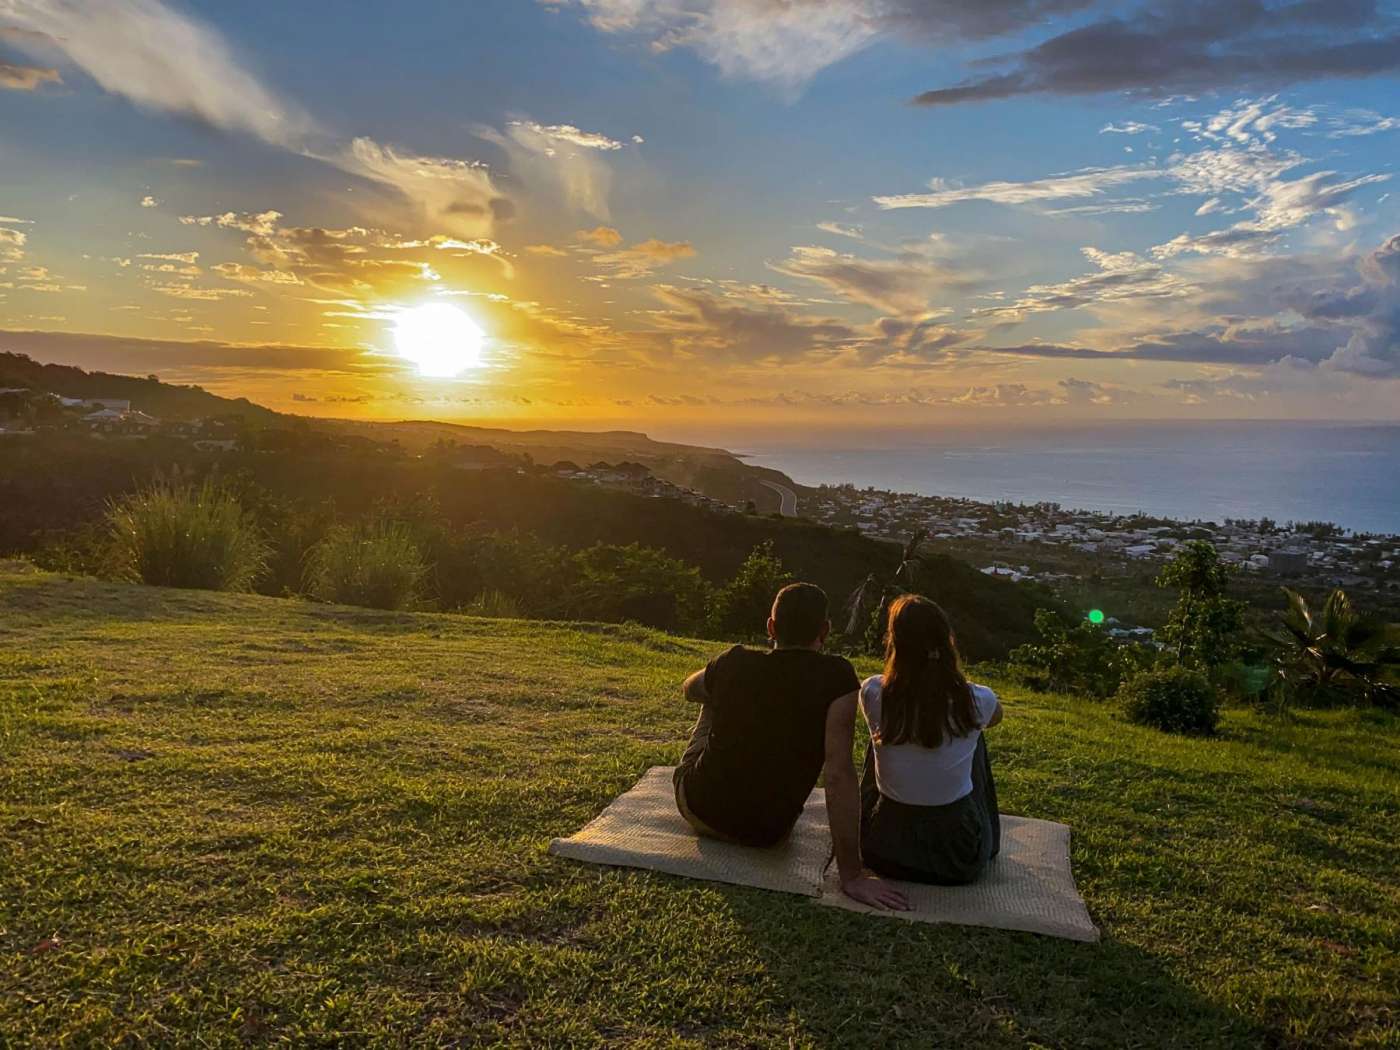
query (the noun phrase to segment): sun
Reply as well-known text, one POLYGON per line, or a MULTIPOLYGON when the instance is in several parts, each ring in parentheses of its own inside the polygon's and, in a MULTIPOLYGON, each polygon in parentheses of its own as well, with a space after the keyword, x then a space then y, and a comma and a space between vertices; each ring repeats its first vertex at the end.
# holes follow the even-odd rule
POLYGON ((404 310, 397 315, 393 334, 395 346, 400 356, 414 363, 422 376, 448 378, 480 366, 484 332, 462 309, 447 303, 430 303, 404 310))

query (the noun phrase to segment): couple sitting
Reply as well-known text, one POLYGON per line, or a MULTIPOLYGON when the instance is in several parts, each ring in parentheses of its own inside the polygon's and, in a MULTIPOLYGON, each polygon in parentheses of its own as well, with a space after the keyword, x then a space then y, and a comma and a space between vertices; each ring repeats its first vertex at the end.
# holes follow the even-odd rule
POLYGON ((828 818, 843 892, 862 903, 900 911, 908 906, 904 895, 880 877, 954 885, 974 881, 999 848, 1000 829, 994 786, 982 730, 1001 722, 1002 711, 994 692, 963 677, 949 621, 936 603, 917 595, 903 595, 890 606, 884 672, 860 684, 849 660, 820 652, 830 630, 826 593, 814 585, 798 582, 779 591, 766 627, 774 648, 764 653, 736 645, 685 680, 685 697, 704 706, 675 776, 676 805, 699 835, 759 847, 773 847, 788 836, 820 774, 824 773, 828 818), (871 735, 859 788, 852 761, 855 712, 859 703, 871 735))

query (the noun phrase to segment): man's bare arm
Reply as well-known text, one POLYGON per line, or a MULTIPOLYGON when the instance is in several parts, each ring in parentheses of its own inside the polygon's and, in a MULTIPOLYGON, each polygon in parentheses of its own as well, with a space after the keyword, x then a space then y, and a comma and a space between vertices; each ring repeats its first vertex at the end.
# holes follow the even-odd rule
POLYGON ((705 668, 693 673, 686 678, 683 685, 683 695, 688 700, 699 703, 703 703, 709 699, 705 683, 705 668))
POLYGON ((857 694, 853 692, 832 703, 828 709, 826 726, 824 776, 826 804, 838 871, 843 892, 862 903, 892 910, 906 910, 909 904, 901 892, 864 869, 860 852, 860 808, 859 787, 853 764, 852 753, 857 694))

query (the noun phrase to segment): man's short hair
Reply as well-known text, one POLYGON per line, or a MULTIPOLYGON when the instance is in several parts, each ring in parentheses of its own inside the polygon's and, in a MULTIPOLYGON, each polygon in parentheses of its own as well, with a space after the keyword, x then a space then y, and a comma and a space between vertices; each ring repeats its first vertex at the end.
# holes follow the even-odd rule
POLYGON ((817 640, 828 620, 828 599, 826 593, 815 584, 799 582, 783 587, 778 593, 772 606, 771 615, 774 622, 774 636, 777 643, 783 646, 809 646, 817 640))

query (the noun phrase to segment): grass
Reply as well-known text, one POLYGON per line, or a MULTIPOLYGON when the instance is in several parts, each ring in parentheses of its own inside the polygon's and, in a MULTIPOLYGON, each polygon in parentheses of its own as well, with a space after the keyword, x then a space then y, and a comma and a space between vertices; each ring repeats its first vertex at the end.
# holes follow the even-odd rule
POLYGON ((676 694, 679 680, 717 648, 640 629, 375 612, 248 596, 108 584, 0 569, 0 1046, 176 1045, 885 1046, 1398 1046, 1400 741, 1396 719, 1360 712, 1303 713, 1288 723, 1230 709, 1217 740, 1179 739, 1127 724, 1101 705, 1001 687, 1010 715, 991 740, 1004 809, 1071 823, 1076 877, 1104 939, 1090 946, 1001 931, 902 924, 816 908, 799 898, 559 861, 545 854, 549 837, 574 831, 653 764, 675 761, 692 713, 676 694))

